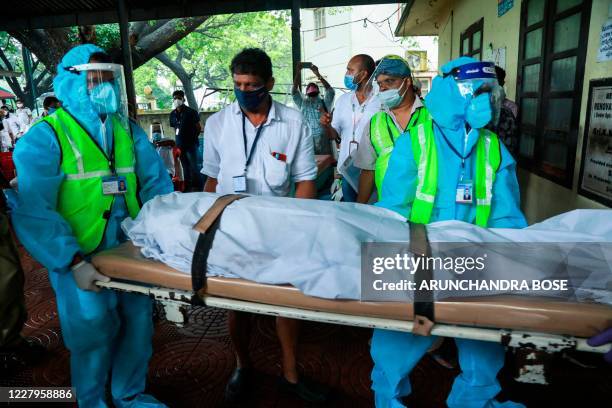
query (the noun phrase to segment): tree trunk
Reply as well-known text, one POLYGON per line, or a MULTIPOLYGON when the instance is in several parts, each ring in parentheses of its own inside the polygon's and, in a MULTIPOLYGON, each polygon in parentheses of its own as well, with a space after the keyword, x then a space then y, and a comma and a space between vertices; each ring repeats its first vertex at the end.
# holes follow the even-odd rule
POLYGON ((37 29, 26 29, 14 31, 10 31, 9 34, 18 40, 21 44, 27 48, 51 71, 55 73, 56 67, 63 56, 72 46, 69 40, 70 30, 67 28, 61 28, 59 29, 51 29, 47 30, 37 29))
POLYGON ((198 110, 198 105, 197 100, 195 96, 193 86, 192 79, 188 72, 184 68, 181 64, 173 60, 164 52, 156 56, 156 58, 170 69, 179 79, 183 85, 184 90, 188 105, 192 108, 198 110))
POLYGON ((162 25, 153 31, 138 39, 138 43, 133 49, 133 64, 135 69, 169 48, 195 30, 205 21, 210 17, 208 16, 194 17, 178 19, 173 19, 162 25))
MULTIPOLYGON (((137 68, 172 46, 198 28, 210 16, 203 16, 165 20, 159 20, 152 24, 144 23, 133 23, 130 27, 130 34, 136 43, 132 47, 133 70, 137 68)), ((24 29, 7 32, 20 42, 22 46, 28 48, 51 73, 51 77, 41 82, 41 88, 49 86, 56 72, 56 68, 62 58, 75 44, 71 42, 72 32, 70 28, 57 28, 53 29, 24 29)), ((171 68, 184 85, 186 97, 189 105, 197 110, 197 102, 193 90, 192 78, 179 64, 169 65, 163 62, 171 68)), ((15 78, 7 78, 7 82, 18 98, 22 99, 31 93, 28 89, 23 89, 15 78)), ((116 45, 106 51, 116 62, 121 63, 121 50, 120 43, 117 38, 116 45)), ((0 49, 0 59, 6 64, 4 53, 0 49)), ((89 35, 89 39, 95 39, 95 35, 89 35)), ((89 34, 94 34, 95 30, 91 29, 89 34)), ((39 88, 39 93, 47 91, 39 88)))
MULTIPOLYGON (((167 49, 196 29, 210 17, 206 16, 197 17, 181 18, 167 20, 161 20, 152 25, 139 24, 132 26, 142 31, 129 33, 138 35, 138 41, 132 49, 133 55, 133 69, 137 68, 167 49)), ((75 44, 70 41, 72 34, 70 28, 57 28, 55 29, 26 29, 10 31, 8 33, 31 51, 48 69, 54 73, 57 66, 61 59, 75 44)), ((121 54, 119 40, 114 48, 106 51, 112 56, 121 54)))

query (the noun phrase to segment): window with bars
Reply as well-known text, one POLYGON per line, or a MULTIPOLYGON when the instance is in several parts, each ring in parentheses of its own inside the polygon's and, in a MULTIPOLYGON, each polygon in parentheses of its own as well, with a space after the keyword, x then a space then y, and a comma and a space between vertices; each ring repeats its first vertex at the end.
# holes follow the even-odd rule
POLYGON ((469 56, 474 58, 480 60, 482 59, 483 29, 483 19, 481 19, 470 26, 464 31, 461 33, 460 42, 461 48, 460 52, 462 56, 469 56))
POLYGON ((588 29, 591 5, 591 0, 523 0, 522 7, 519 56, 517 79, 517 96, 519 108, 519 162, 521 166, 535 173, 569 188, 572 186, 579 122, 581 100, 588 35, 588 29))
POLYGON ((314 18, 315 36, 315 40, 319 39, 324 38, 326 34, 325 29, 325 8, 314 9, 314 18))

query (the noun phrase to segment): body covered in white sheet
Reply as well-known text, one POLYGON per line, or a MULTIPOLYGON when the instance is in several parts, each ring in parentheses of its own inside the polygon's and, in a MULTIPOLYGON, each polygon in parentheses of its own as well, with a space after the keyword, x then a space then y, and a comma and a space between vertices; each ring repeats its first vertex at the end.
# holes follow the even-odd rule
MULTIPOLYGON (((233 203, 225 210, 208 259, 208 275, 239 278, 270 284, 291 284, 307 295, 335 299, 361 299, 361 260, 362 242, 408 242, 410 237, 409 225, 403 217, 392 211, 372 206, 357 204, 283 198, 251 196, 233 203)), ((612 220, 610 210, 577 210, 522 229, 484 229, 461 221, 447 221, 432 223, 427 226, 428 237, 435 249, 435 243, 530 243, 529 258, 504 256, 505 268, 487 279, 508 279, 511 270, 511 279, 548 279, 555 275, 551 270, 564 261, 558 252, 540 251, 531 243, 612 243, 612 220)), ((191 272, 191 261, 198 236, 193 226, 210 207, 220 195, 209 193, 181 194, 175 193, 155 198, 145 205, 136 220, 126 219, 123 224, 124 231, 146 257, 155 259, 186 273, 191 272)), ((610 302, 610 251, 603 251, 595 245, 586 245, 581 249, 593 247, 592 253, 581 254, 588 266, 590 255, 603 259, 596 259, 600 272, 591 274, 582 284, 582 288, 597 289, 599 301, 610 302)), ((478 295, 478 293, 451 293, 451 295, 478 295)))

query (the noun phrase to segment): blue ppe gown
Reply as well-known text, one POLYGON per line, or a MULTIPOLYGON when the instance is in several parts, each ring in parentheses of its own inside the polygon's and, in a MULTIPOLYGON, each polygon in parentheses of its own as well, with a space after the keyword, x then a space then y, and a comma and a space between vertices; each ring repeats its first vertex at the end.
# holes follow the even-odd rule
MULTIPOLYGON (((144 394, 147 369, 152 352, 152 300, 143 295, 102 290, 98 293, 79 289, 69 269, 70 263, 80 249, 68 223, 56 210, 59 190, 65 175, 60 168, 61 150, 53 130, 46 122, 34 125, 20 140, 13 154, 18 175, 19 187, 17 207, 13 210, 12 217, 17 236, 29 252, 48 269, 50 282, 55 292, 63 340, 71 353, 71 377, 80 408, 106 407, 105 394, 109 374, 112 398, 116 407, 161 407, 166 406, 151 396, 144 394)), ((54 81, 55 93, 68 110, 107 153, 113 146, 112 128, 108 119, 104 124, 98 115, 89 109, 83 74, 76 74, 63 70, 63 66, 87 63, 91 53, 102 50, 92 45, 75 47, 64 58, 58 67, 58 75, 54 81)), ((164 166, 143 131, 137 124, 130 122, 136 158, 135 169, 139 184, 139 197, 143 203, 158 195, 172 192, 173 188, 164 166)), ((99 250, 115 247, 126 239, 119 224, 129 215, 123 196, 118 195, 114 201, 104 238, 99 250)))
MULTIPOLYGON (((434 134, 438 156, 438 186, 431 221, 458 220, 474 223, 476 214, 475 205, 456 203, 456 189, 463 172, 463 180, 474 180, 475 160, 474 147, 478 138, 478 130, 474 129, 467 131, 465 125, 465 113, 466 103, 460 95, 453 77, 435 78, 432 88, 426 99, 426 106, 438 126, 434 126, 434 134)), ((375 364, 372 373, 373 388, 377 408, 388 408, 403 407, 400 398, 411 394, 410 372, 436 340, 436 336, 421 336, 408 333, 376 329, 371 344, 371 354, 375 364)), ((523 407, 513 402, 500 403, 494 399, 501 389, 496 377, 504 362, 504 347, 498 343, 461 339, 455 339, 458 350, 459 362, 462 372, 455 380, 447 402, 449 408, 523 407)), ((375 205, 396 211, 405 217, 409 217, 417 186, 417 165, 414 160, 410 137, 402 137, 396 142, 382 186, 382 200, 375 205)), ((501 163, 494 182, 489 227, 508 228, 524 228, 527 224, 519 206, 520 198, 515 161, 502 143, 501 148, 501 163)), ((442 72, 448 72, 455 66, 475 61, 469 58, 461 58, 442 67, 442 72)))

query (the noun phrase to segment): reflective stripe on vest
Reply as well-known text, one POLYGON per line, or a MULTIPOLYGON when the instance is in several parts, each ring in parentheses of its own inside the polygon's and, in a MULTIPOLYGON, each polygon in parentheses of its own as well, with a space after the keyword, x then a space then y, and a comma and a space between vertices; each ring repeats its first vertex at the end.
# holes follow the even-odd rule
MULTIPOLYGON (((62 155, 60 167, 65 176, 60 187, 58 197, 57 210, 69 223, 83 253, 88 254, 96 250, 102 241, 115 196, 111 195, 104 195, 102 191, 102 177, 113 175, 109 159, 96 142, 78 122, 65 109, 59 109, 42 120, 52 127, 57 136, 62 155)), ((126 178, 127 193, 123 194, 130 217, 135 218, 141 208, 137 196, 138 183, 134 170, 135 161, 134 144, 130 133, 116 118, 110 117, 113 122, 113 141, 115 173, 126 178)))
MULTIPOLYGON (((410 216, 409 218, 411 222, 426 224, 430 221, 433 210, 437 190, 438 170, 438 161, 432 120, 417 126, 410 130, 414 160, 417 165, 418 182, 410 216)), ((476 225, 486 228, 491 210, 492 191, 496 173, 501 161, 501 154, 499 140, 496 134, 481 128, 476 146, 476 164, 474 185, 476 204, 476 225)))
MULTIPOLYGON (((400 133, 394 121, 387 112, 378 112, 370 119, 370 140, 377 156, 375 166, 375 183, 379 201, 382 196, 382 183, 387 170, 390 158, 396 141, 406 132, 400 133)), ((406 129, 409 130, 414 126, 429 119, 429 115, 425 107, 420 107, 412 115, 406 129)))
POLYGON ((501 162, 501 154, 499 140, 496 134, 487 130, 481 130, 480 134, 476 147, 476 155, 477 161, 475 179, 476 219, 476 225, 483 227, 487 226, 491 208, 493 183, 494 183, 497 170, 501 162))

